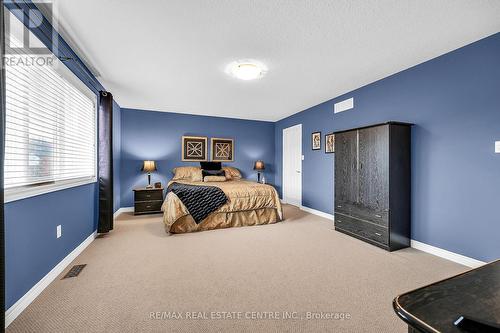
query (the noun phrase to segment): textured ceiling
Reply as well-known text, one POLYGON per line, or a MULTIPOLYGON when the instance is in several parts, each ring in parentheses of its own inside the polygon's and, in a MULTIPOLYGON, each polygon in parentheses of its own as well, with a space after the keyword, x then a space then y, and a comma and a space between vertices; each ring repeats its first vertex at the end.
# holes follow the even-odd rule
POLYGON ((307 1, 275 0, 248 1, 232 0, 133 1, 125 0, 55 0, 55 14, 63 34, 98 74, 100 80, 122 107, 196 114, 275 121, 329 99, 500 31, 500 0, 311 0, 307 1), (264 62, 270 69, 265 77, 256 81, 239 81, 226 75, 224 69, 227 63, 242 58, 253 58, 264 62))

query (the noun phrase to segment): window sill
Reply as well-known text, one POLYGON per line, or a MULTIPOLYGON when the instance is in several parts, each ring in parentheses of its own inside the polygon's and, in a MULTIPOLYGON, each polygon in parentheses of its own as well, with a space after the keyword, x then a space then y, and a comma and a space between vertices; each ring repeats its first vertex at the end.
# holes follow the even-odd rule
POLYGON ((20 188, 6 189, 4 201, 7 203, 11 202, 54 192, 71 188, 89 184, 96 183, 98 178, 94 177, 92 178, 79 179, 73 180, 61 181, 54 184, 31 187, 20 188))

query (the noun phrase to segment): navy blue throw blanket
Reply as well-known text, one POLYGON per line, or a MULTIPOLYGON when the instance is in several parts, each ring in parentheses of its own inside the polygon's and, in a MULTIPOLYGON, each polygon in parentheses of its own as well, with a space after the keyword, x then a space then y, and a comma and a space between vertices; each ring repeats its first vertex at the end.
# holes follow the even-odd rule
POLYGON ((191 185, 173 182, 168 188, 167 193, 171 191, 176 195, 186 207, 192 217, 197 224, 201 223, 209 214, 213 212, 226 203, 228 199, 225 194, 220 188, 213 186, 209 186, 191 185))

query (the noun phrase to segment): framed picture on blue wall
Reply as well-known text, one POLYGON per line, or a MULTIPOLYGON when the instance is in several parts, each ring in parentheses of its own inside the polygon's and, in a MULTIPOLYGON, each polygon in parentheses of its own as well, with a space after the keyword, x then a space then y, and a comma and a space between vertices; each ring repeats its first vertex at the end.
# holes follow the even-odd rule
POLYGON ((325 135, 325 153, 334 153, 335 151, 335 135, 332 133, 325 135))
POLYGON ((233 139, 223 138, 211 138, 211 157, 212 161, 223 162, 230 162, 234 161, 234 144, 233 139))
POLYGON ((208 161, 207 154, 207 137, 182 136, 182 161, 208 161))
POLYGON ((321 148, 321 132, 313 132, 311 136, 312 144, 312 150, 320 150, 321 148))

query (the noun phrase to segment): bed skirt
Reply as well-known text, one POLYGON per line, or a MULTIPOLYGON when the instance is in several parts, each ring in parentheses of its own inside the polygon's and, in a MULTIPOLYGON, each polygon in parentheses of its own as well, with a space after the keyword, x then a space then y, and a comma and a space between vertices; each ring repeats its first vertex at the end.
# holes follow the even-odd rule
POLYGON ((196 224, 191 215, 184 216, 176 220, 170 227, 166 226, 166 232, 174 234, 227 228, 235 227, 272 224, 280 221, 278 210, 274 208, 263 208, 259 209, 245 211, 212 213, 199 224, 196 224))

